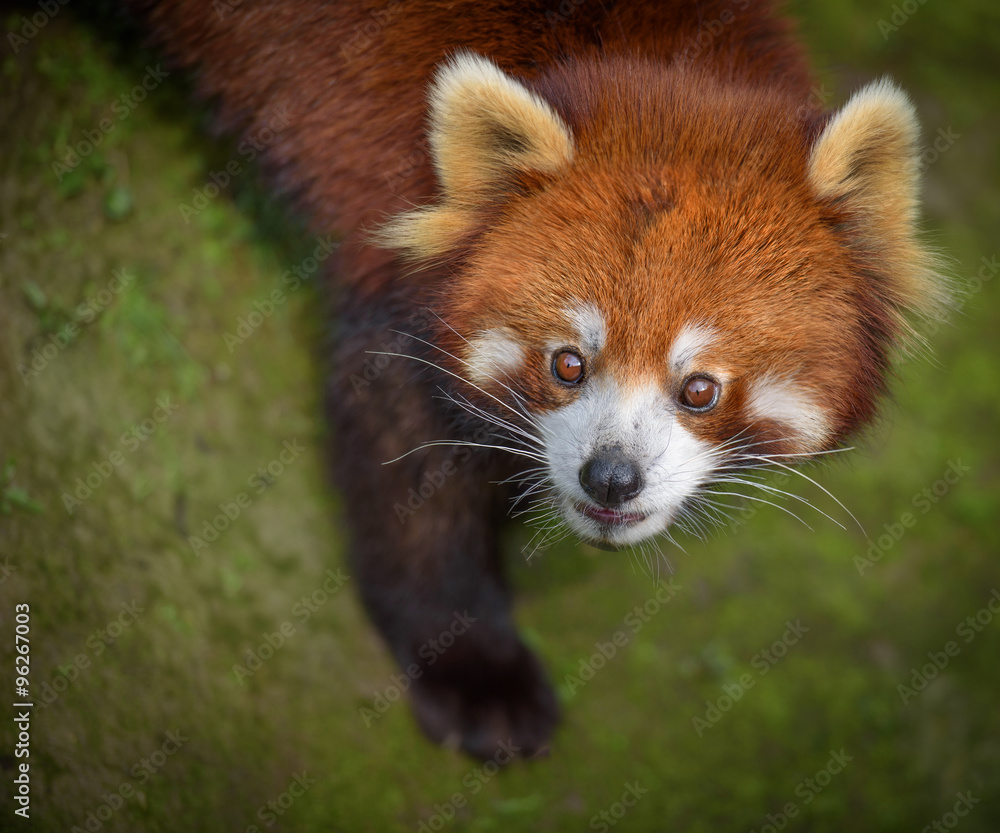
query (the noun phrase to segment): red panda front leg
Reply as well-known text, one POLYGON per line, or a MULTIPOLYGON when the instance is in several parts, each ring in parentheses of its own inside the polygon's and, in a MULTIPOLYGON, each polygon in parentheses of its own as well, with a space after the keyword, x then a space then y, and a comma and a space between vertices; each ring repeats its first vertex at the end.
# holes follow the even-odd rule
MULTIPOLYGON (((383 464, 428 441, 461 437, 439 399, 439 374, 407 358, 376 356, 366 351, 385 351, 395 329, 413 332, 413 327, 373 318, 371 308, 340 316, 345 323, 334 351, 334 371, 328 393, 328 410, 334 430, 334 471, 349 517, 352 572, 358 578, 365 607, 410 683, 411 703, 421 727, 434 740, 487 760, 497 755, 503 743, 524 757, 546 748, 558 716, 556 700, 540 663, 518 637, 510 613, 510 597, 502 576, 496 533, 507 511, 507 495, 490 483, 502 478, 488 453, 466 447, 440 446, 420 450, 388 465, 383 464)), ((414 340, 402 345, 389 344, 388 352, 413 353, 414 340)))

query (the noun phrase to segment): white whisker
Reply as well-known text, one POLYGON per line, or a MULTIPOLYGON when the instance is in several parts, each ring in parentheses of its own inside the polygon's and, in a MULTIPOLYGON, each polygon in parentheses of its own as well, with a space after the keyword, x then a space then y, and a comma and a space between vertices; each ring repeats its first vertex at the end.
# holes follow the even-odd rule
POLYGON ((727 476, 724 478, 715 478, 712 482, 723 484, 733 483, 731 484, 752 486, 762 490, 769 494, 788 498, 799 501, 825 517, 837 526, 846 531, 846 527, 827 513, 817 507, 807 499, 799 495, 762 483, 727 476))
POLYGON ((726 495, 736 495, 742 499, 762 503, 776 508, 784 512, 797 520, 812 531, 814 531, 808 523, 795 513, 786 507, 774 502, 756 496, 750 495, 738 494, 734 492, 717 492, 710 490, 704 490, 705 494, 721 496, 726 495))
POLYGON ((833 500, 836 504, 848 514, 862 532, 867 535, 862 525, 849 509, 826 488, 800 470, 787 465, 772 459, 766 461, 777 466, 788 473, 797 475, 812 484, 833 500))
POLYGON ((373 355, 382 355, 413 360, 439 371, 477 390, 482 394, 531 424, 531 420, 498 397, 484 390, 467 379, 425 358, 403 353, 383 351, 366 351, 373 355))
POLYGON ((453 441, 447 440, 426 442, 391 460, 385 461, 382 465, 392 464, 416 452, 433 447, 465 447, 500 450, 540 462, 545 462, 545 459, 536 454, 521 449, 511 448, 507 446, 460 440, 453 441))

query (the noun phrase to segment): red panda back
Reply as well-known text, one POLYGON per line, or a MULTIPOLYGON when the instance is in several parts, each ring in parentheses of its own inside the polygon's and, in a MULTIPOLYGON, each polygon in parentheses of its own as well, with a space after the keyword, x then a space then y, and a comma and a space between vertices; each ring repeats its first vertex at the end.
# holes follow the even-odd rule
POLYGON ((842 446, 846 436, 869 423, 888 384, 891 352, 908 334, 910 312, 935 313, 946 294, 915 231, 918 185, 915 113, 907 97, 887 81, 868 85, 834 115, 820 113, 802 54, 767 2, 604 3, 420 0, 368 4, 165 0, 151 11, 160 35, 182 64, 197 65, 200 91, 218 98, 220 127, 255 134, 279 112, 288 121, 263 154, 279 185, 296 195, 316 231, 345 237, 332 275, 345 285, 331 351, 328 404, 339 454, 335 463, 352 525, 352 558, 365 602, 403 667, 420 670, 410 692, 421 724, 431 736, 488 758, 498 739, 512 738, 529 756, 546 745, 558 708, 537 662, 513 633, 498 559, 498 524, 511 496, 532 499, 544 540, 565 529, 598 546, 629 547, 715 517, 720 489, 749 484, 742 472, 779 469, 842 446), (440 664, 413 665, 456 610, 470 608, 481 622, 440 664), (445 472, 434 502, 408 525, 397 511, 432 472, 445 472), (380 372, 362 380, 372 353, 384 361, 380 372))
MULTIPOLYGON (((318 4, 302 0, 234 3, 169 0, 151 5, 155 33, 179 63, 197 67, 200 94, 218 100, 218 124, 223 131, 253 134, 269 126, 277 113, 289 123, 266 148, 264 160, 280 188, 295 195, 316 232, 342 234, 350 245, 393 213, 434 196, 434 175, 425 138, 427 90, 436 65, 460 48, 492 58, 503 69, 523 79, 537 78, 562 61, 614 56, 711 65, 719 75, 785 91, 806 104, 810 81, 803 53, 789 36, 789 23, 773 16, 769 4, 736 0, 710 3, 654 2, 618 4, 609 12, 599 3, 553 5, 551 0, 515 3, 457 3, 432 0, 318 4)), ((343 271, 342 279, 374 289, 386 279, 387 254, 370 250, 363 253, 348 245, 347 256, 355 265, 343 271)))

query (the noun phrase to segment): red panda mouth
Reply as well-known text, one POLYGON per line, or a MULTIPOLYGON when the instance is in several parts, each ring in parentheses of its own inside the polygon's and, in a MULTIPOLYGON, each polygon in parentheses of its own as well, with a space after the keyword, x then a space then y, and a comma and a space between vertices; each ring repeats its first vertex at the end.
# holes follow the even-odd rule
POLYGON ((575 506, 581 514, 605 526, 629 526, 645 520, 646 515, 638 513, 631 513, 602 507, 588 503, 580 503, 575 506))

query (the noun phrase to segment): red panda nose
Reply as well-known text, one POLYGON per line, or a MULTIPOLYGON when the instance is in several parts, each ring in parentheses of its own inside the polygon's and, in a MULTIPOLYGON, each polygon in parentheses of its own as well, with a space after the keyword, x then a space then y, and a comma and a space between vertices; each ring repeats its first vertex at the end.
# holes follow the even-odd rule
POLYGON ((586 493, 595 501, 603 506, 610 508, 616 507, 638 495, 643 486, 641 474, 637 465, 625 456, 621 448, 617 446, 598 450, 581 468, 579 478, 581 485, 586 493))

